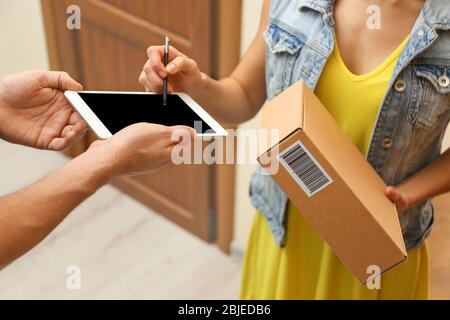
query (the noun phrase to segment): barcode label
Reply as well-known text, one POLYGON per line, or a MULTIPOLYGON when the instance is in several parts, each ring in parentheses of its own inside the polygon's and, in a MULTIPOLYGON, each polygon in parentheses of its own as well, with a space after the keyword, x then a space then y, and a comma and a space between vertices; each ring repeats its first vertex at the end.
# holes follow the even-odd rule
POLYGON ((327 173, 319 163, 301 142, 299 140, 282 152, 277 158, 278 160, 294 179, 308 196, 311 197, 325 188, 330 185, 333 181, 327 173))

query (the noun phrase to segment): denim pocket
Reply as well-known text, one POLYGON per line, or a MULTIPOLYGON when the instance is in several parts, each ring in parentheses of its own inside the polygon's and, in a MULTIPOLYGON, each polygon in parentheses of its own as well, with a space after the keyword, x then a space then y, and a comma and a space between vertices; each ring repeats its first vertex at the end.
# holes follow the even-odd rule
POLYGON ((415 64, 413 67, 415 72, 417 84, 415 92, 412 93, 418 95, 415 103, 416 105, 409 109, 417 111, 416 123, 426 128, 432 128, 436 126, 447 112, 450 110, 450 67, 446 66, 426 64, 415 64))
POLYGON ((294 66, 298 57, 299 53, 304 46, 304 42, 296 35, 285 30, 272 22, 264 34, 267 47, 267 52, 266 75, 269 94, 269 98, 272 98, 288 88, 291 83, 294 66))

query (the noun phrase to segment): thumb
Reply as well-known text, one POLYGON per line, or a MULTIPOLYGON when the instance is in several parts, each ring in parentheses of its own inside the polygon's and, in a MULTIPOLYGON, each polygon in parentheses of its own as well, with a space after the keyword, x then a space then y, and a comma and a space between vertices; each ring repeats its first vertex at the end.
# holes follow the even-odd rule
POLYGON ((186 126, 174 126, 170 128, 172 129, 171 140, 172 144, 189 144, 194 140, 197 135, 197 133, 193 128, 186 126))
POLYGON ((62 91, 72 90, 73 91, 80 91, 83 89, 82 85, 73 79, 67 72, 53 71, 49 71, 44 74, 44 78, 46 82, 47 85, 52 88, 58 89, 62 91))
POLYGON ((386 189, 385 193, 388 198, 393 202, 395 203, 399 201, 401 197, 400 192, 394 187, 390 186, 386 189))
POLYGON ((103 143, 105 141, 100 140, 96 140, 90 144, 89 149, 92 149, 97 147, 103 143))
POLYGON ((180 72, 188 74, 193 74, 197 69, 198 71, 198 66, 196 62, 194 60, 182 55, 177 57, 169 63, 166 69, 170 76, 178 73, 180 72))

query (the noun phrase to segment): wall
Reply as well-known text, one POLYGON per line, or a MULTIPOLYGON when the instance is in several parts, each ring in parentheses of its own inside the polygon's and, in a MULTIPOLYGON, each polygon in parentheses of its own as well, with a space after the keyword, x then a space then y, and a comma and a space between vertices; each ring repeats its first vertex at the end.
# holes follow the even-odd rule
POLYGON ((45 36, 40 5, 40 0, 0 0, 0 50, 1 54, 0 65, 0 77, 12 73, 29 69, 48 69, 48 62, 45 36))
MULTIPOLYGON (((232 246, 232 252, 236 255, 241 255, 246 245, 248 236, 255 211, 250 202, 248 196, 248 190, 250 178, 257 165, 237 165, 235 207, 234 240, 232 246)), ((243 0, 242 35, 241 51, 243 55, 255 36, 259 26, 260 14, 262 8, 263 0, 243 0)), ((241 128, 255 128, 259 127, 259 116, 251 121, 242 125, 241 128)), ((243 141, 238 139, 238 153, 243 146, 243 141)))

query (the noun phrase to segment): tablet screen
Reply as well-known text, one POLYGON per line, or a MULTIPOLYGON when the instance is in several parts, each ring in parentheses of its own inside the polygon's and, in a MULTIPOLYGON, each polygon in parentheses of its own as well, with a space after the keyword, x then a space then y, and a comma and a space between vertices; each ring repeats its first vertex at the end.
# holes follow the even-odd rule
POLYGON ((136 123, 145 122, 158 124, 168 126, 183 125, 195 128, 197 132, 202 134, 209 133, 214 133, 210 126, 203 120, 177 95, 169 95, 166 106, 163 105, 163 99, 162 95, 156 94, 125 94, 103 93, 86 93, 80 92, 80 96, 112 134, 115 134, 126 127, 136 123))

